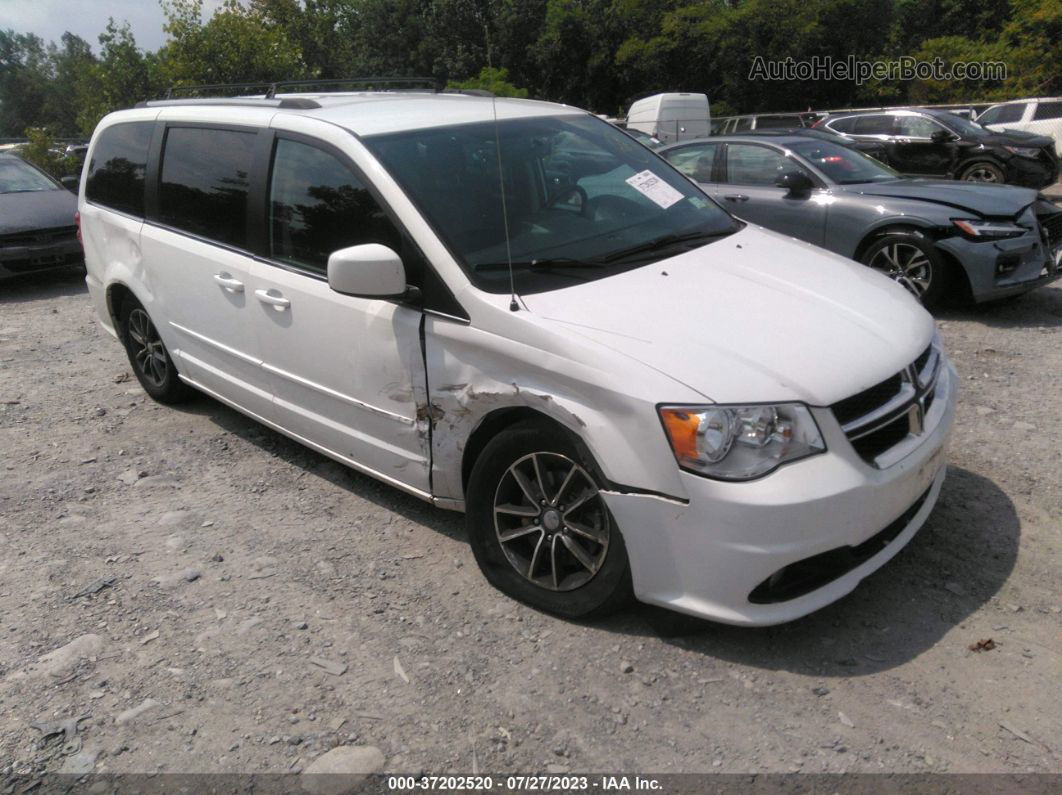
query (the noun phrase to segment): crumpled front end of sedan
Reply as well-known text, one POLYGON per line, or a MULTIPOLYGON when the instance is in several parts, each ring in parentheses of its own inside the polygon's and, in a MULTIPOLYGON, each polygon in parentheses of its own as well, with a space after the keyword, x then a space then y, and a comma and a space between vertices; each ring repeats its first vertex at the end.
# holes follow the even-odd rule
POLYGON ((937 246, 961 264, 966 274, 973 299, 979 303, 1023 293, 1052 282, 1060 277, 1059 265, 1062 258, 1062 210, 1052 203, 1041 200, 1026 208, 1014 219, 988 219, 962 216, 967 214, 958 213, 952 221, 958 233, 937 240, 937 246))

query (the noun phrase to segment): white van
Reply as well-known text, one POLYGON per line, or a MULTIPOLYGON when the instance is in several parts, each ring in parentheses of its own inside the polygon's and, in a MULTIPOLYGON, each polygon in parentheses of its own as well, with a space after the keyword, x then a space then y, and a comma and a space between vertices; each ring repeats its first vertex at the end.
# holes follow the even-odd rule
POLYGON ((994 131, 1015 130, 1048 136, 1054 139, 1056 153, 1062 158, 1062 96, 1052 98, 1036 98, 1010 101, 991 106, 977 117, 977 123, 994 131))
POLYGON ((561 104, 473 96, 378 92, 151 103, 104 117, 93 135, 78 203, 89 291, 101 325, 125 346, 133 371, 149 396, 168 404, 202 392, 341 463, 443 508, 466 512, 469 542, 489 582, 515 598, 564 616, 587 616, 615 608, 631 593, 648 603, 740 625, 789 621, 842 597, 896 554, 926 521, 944 481, 946 445, 955 411, 955 373, 941 350, 932 318, 900 284, 856 262, 735 219, 658 155, 603 120, 561 104))
POLYGON ((700 93, 663 93, 640 99, 631 104, 627 117, 627 128, 642 131, 666 143, 705 137, 710 134, 710 114, 708 96, 700 93))

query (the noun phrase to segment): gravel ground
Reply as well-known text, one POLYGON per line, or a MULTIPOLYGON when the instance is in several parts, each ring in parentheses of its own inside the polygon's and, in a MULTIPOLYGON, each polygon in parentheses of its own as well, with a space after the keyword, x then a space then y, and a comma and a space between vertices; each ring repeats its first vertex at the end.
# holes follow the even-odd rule
POLYGON ((1062 598, 1058 574, 1062 560, 1062 426, 1062 286, 995 306, 942 313, 939 324, 963 380, 948 479, 929 523, 903 553, 843 601, 801 621, 770 629, 737 629, 641 606, 599 624, 571 623, 535 612, 500 595, 483 581, 464 540, 461 519, 361 477, 204 397, 178 409, 156 406, 140 391, 117 344, 97 326, 80 276, 59 274, 5 283, 0 290, 0 543, 0 776, 57 772, 297 772, 337 745, 380 749, 386 770, 403 772, 726 771, 1062 772, 1062 598), (81 717, 76 737, 43 736, 55 721, 81 717))

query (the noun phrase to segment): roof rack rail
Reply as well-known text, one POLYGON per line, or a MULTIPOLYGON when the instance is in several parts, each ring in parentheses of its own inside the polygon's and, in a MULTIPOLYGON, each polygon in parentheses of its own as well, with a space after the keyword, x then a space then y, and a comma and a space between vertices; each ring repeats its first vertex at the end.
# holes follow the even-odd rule
POLYGON ((492 98, 496 96, 494 93, 486 89, 466 88, 448 88, 441 91, 440 93, 449 94, 455 94, 472 96, 487 97, 492 98))
POLYGON ((274 98, 270 99, 262 97, 216 97, 212 98, 192 98, 151 100, 138 102, 135 107, 140 108, 176 106, 234 105, 248 107, 269 107, 281 109, 297 109, 306 110, 320 108, 321 104, 312 99, 299 97, 274 98))
POLYGON ((298 86, 313 87, 364 86, 388 91, 387 86, 403 87, 407 90, 425 89, 433 92, 437 90, 437 84, 434 78, 426 77, 378 77, 341 78, 330 78, 326 79, 312 78, 292 80, 208 84, 176 86, 169 88, 164 99, 176 99, 175 94, 229 91, 246 91, 250 89, 258 89, 263 94, 265 99, 274 99, 278 92, 298 86))

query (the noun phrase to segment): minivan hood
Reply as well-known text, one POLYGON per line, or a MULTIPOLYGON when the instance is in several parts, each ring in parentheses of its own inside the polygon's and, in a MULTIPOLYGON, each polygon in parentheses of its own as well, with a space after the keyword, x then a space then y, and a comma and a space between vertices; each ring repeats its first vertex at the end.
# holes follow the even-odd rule
POLYGON ((722 240, 627 272, 564 289, 524 296, 527 309, 570 333, 587 337, 668 376, 718 403, 797 401, 825 407, 883 380, 912 362, 929 344, 935 329, 932 318, 901 286, 868 268, 824 250, 751 225, 722 240))
POLYGON ((898 179, 880 183, 864 183, 840 186, 846 192, 864 195, 926 201, 971 211, 983 216, 999 216, 1014 217, 1036 200, 1036 191, 1011 185, 920 179, 898 179))
POLYGON ((74 226, 74 214, 77 209, 77 197, 69 191, 64 189, 33 191, 0 194, 0 234, 8 234, 43 229, 74 226))

